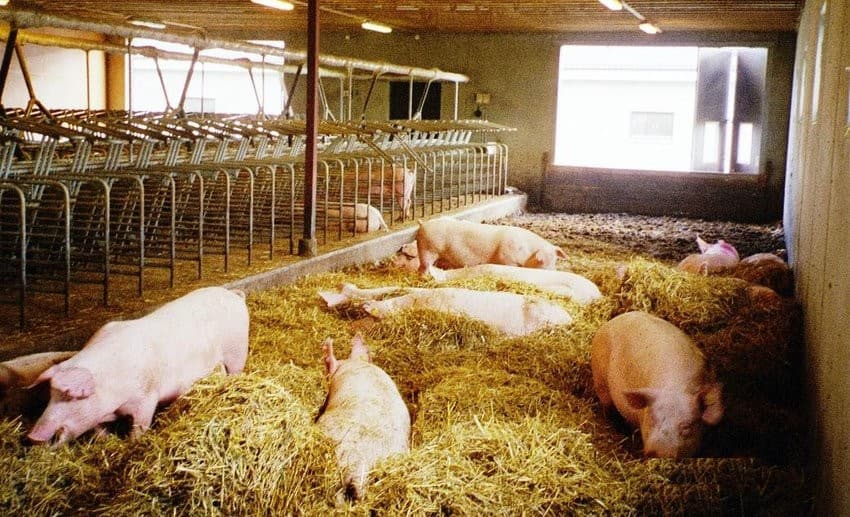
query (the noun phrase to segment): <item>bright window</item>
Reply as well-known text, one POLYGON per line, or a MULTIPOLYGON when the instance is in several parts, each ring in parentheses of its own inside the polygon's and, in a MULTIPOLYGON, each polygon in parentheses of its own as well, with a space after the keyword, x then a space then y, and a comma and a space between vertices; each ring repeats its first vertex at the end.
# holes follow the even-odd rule
POLYGON ((560 56, 555 165, 674 171, 758 172, 767 53, 767 48, 722 47, 664 47, 563 45, 560 56))

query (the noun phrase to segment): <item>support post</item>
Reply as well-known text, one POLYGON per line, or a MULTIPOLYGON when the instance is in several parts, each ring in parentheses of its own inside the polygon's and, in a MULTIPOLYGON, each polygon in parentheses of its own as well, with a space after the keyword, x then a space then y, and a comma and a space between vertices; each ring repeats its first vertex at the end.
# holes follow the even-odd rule
POLYGON ((18 29, 13 25, 12 29, 9 32, 0 68, 0 116, 5 116, 5 109, 2 104, 2 98, 5 88, 11 63, 12 53, 15 49, 18 32, 18 29))
POLYGON ((315 220, 317 147, 318 131, 318 62, 319 40, 319 0, 308 0, 307 84, 305 169, 304 192, 303 237, 299 240, 298 255, 304 257, 317 256, 317 244, 315 236, 315 220))

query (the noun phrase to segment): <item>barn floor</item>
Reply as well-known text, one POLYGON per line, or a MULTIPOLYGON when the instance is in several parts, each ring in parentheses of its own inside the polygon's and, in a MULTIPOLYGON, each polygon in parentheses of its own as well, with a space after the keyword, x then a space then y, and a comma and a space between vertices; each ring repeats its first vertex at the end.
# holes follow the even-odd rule
MULTIPOLYGON (((344 513, 480 515, 486 514, 803 515, 811 513, 811 497, 801 465, 803 439, 795 352, 798 342, 795 305, 787 299, 765 308, 750 305, 745 283, 735 278, 689 276, 670 267, 696 248, 695 235, 732 242, 742 255, 782 249, 782 227, 619 215, 524 214, 498 221, 530 228, 566 249, 570 257, 559 265, 595 280, 605 296, 587 307, 561 301, 574 317, 573 325, 543 330, 521 339, 500 337, 477 322, 433 313, 404 313, 376 323, 355 308, 326 309, 315 292, 349 281, 365 287, 384 285, 430 285, 411 273, 393 269, 388 262, 309 276, 291 285, 250 295, 252 331, 250 359, 242 376, 215 375, 199 383, 191 393, 159 413, 150 432, 130 443, 113 436, 99 442, 85 438, 55 450, 21 446, 28 419, 0 421, 0 505, 4 513, 51 514, 77 513, 134 514, 315 514, 344 513), (597 327, 616 313, 631 309, 649 310, 685 328, 719 371, 727 410, 725 420, 706 437, 701 458, 679 461, 641 459, 639 438, 617 423, 603 419, 589 384, 589 340, 597 327), (311 425, 326 392, 319 347, 327 335, 337 339, 338 355, 347 356, 349 338, 357 330, 364 333, 376 363, 394 378, 414 418, 411 452, 378 465, 364 499, 356 503, 342 500, 330 446, 311 425), (625 279, 616 273, 626 265, 625 279)), ((532 288, 488 279, 457 284, 475 288, 541 293, 532 288)))

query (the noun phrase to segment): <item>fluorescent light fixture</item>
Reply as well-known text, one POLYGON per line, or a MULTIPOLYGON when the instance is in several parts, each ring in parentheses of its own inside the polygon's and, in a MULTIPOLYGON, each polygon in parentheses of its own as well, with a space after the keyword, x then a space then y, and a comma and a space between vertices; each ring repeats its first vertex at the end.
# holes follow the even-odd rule
POLYGON ((645 21, 639 24, 639 29, 648 34, 656 34, 661 32, 660 28, 653 24, 647 21, 645 21))
POLYGON ((162 30, 166 28, 166 24, 161 22, 150 20, 134 19, 130 19, 129 23, 136 26, 144 27, 153 29, 162 30))
POLYGON ((7 6, 9 4, 9 0, 0 0, 0 6, 7 6))
POLYGON ((619 11, 623 9, 623 3, 619 0, 599 0, 599 2, 609 9, 615 11, 619 11))
POLYGON ((281 10, 290 11, 294 9, 294 4, 287 1, 281 0, 251 0, 251 2, 263 6, 281 10))
POLYGON ((391 27, 379 23, 373 22, 367 20, 362 22, 361 27, 364 29, 382 33, 389 33, 393 30, 391 27))

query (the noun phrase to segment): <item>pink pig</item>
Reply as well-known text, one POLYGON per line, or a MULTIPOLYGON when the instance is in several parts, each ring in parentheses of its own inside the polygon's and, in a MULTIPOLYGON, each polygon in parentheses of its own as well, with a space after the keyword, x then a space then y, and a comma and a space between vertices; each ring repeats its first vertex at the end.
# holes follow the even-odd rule
POLYGON ((380 368, 372 363, 370 352, 359 333, 353 339, 349 359, 339 360, 334 355, 332 338, 327 338, 323 344, 324 362, 329 382, 328 396, 317 420, 318 427, 335 443, 336 455, 346 489, 353 498, 361 497, 370 471, 378 461, 393 454, 405 452, 409 449, 410 414, 393 380, 380 368))
POLYGON ((426 221, 421 221, 416 237, 418 245, 419 267, 419 274, 424 276, 438 258, 456 268, 490 263, 554 270, 558 258, 566 258, 566 252, 529 230, 513 226, 478 223, 459 220, 448 217, 441 217, 426 221))
POLYGON ((730 244, 723 240, 719 240, 713 244, 709 244, 697 235, 697 243, 702 253, 689 255, 678 264, 677 269, 697 274, 707 274, 724 271, 735 267, 739 261, 739 256, 737 250, 730 244))
POLYGON ((704 357, 688 336, 673 324, 645 312, 633 311, 618 316, 602 325, 592 339, 591 364, 594 387, 605 414, 614 406, 628 423, 640 428, 645 456, 678 458, 692 456, 698 451, 705 426, 718 424, 723 415, 720 385, 712 380, 706 369, 704 357))
POLYGON ((373 195, 395 196, 396 202, 402 211, 402 218, 412 216, 412 196, 416 178, 416 171, 401 164, 392 164, 391 168, 392 172, 391 177, 386 167, 383 170, 383 179, 382 176, 382 169, 372 170, 371 177, 371 185, 369 192, 373 195))
POLYGON ((110 322, 100 328, 76 355, 44 371, 34 383, 50 381, 50 402, 28 435, 33 442, 42 443, 55 439, 54 445, 62 444, 96 427, 102 432, 101 424, 126 416, 132 417, 132 436, 138 436, 149 428, 157 405, 172 401, 188 391, 197 380, 211 373, 218 364, 223 364, 229 374, 241 373, 246 360, 248 347, 249 316, 243 293, 231 291, 222 287, 206 287, 191 292, 164 305, 146 316, 134 320, 110 322))

